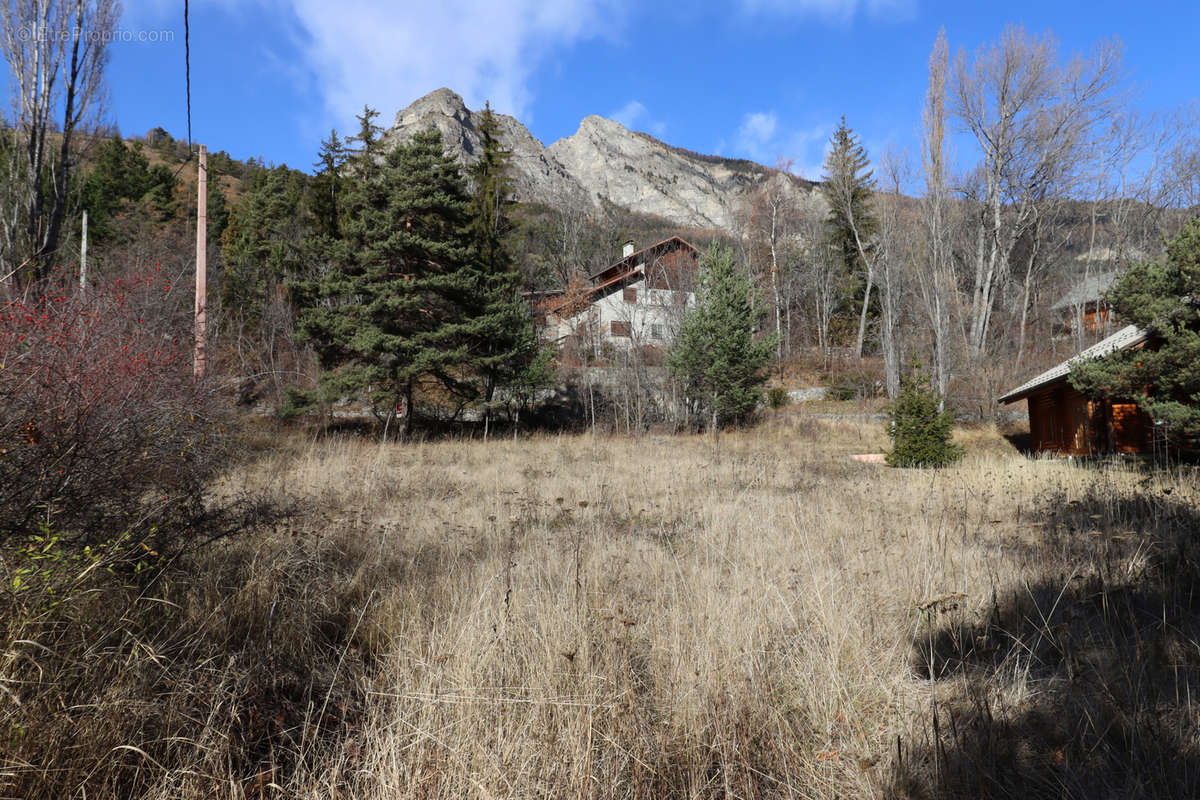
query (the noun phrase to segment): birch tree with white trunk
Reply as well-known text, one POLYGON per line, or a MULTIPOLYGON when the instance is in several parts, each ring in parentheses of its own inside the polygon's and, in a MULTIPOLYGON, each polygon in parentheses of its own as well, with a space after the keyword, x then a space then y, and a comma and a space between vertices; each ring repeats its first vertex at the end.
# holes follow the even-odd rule
POLYGON ((1057 43, 1050 34, 1030 35, 1020 26, 1009 26, 997 41, 983 46, 970 56, 960 50, 951 73, 950 109, 953 116, 972 137, 979 149, 979 161, 962 190, 974 207, 975 227, 965 331, 968 355, 974 362, 984 355, 989 344, 992 319, 999 294, 1010 278, 1014 246, 1036 224, 1039 199, 1069 192, 1069 184, 1095 153, 1094 145, 1123 101, 1121 47, 1115 40, 1099 43, 1087 57, 1077 56, 1060 64, 1057 43))
POLYGON ((99 122, 105 99, 104 72, 113 31, 122 13, 118 0, 8 0, 0 4, 0 48, 7 63, 11 86, 12 110, 9 147, 14 151, 0 215, 4 231, 0 241, 0 278, 23 285, 38 285, 44 280, 61 245, 64 223, 70 204, 71 176, 76 167, 78 137, 99 122))

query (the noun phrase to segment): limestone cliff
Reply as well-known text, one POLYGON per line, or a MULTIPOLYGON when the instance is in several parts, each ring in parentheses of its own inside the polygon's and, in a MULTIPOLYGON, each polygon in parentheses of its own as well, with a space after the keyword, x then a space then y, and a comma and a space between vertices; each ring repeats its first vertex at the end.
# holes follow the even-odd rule
MULTIPOLYGON (((515 199, 557 206, 609 202, 636 212, 661 216, 681 226, 735 230, 747 193, 777 174, 751 161, 708 156, 676 148, 603 117, 589 116, 583 120, 577 133, 545 148, 519 121, 508 115, 497 115, 503 144, 511 150, 515 199)), ((385 140, 398 141, 416 131, 433 126, 439 130, 448 148, 465 164, 477 160, 480 143, 478 132, 479 113, 468 110, 460 96, 447 89, 436 90, 398 113, 394 124, 384 135, 385 140)), ((797 179, 787 181, 799 194, 807 194, 812 185, 797 179)))

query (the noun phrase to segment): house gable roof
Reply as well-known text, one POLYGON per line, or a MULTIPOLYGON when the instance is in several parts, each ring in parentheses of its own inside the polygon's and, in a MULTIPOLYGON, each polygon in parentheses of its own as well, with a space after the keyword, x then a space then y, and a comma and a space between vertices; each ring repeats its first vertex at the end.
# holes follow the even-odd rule
POLYGON ((1104 356, 1116 351, 1128 349, 1144 342, 1150 334, 1136 325, 1129 325, 1103 340, 1056 366, 1040 374, 998 398, 1001 403, 1010 403, 1020 399, 1049 384, 1062 379, 1069 375, 1072 365, 1084 361, 1104 356))
POLYGON ((592 273, 589 278, 594 279, 603 274, 619 267, 625 266, 627 270, 633 268, 647 260, 646 256, 655 251, 670 249, 669 245, 674 244, 677 248, 686 249, 698 254, 698 249, 678 235, 675 235, 637 251, 626 257, 614 263, 600 269, 592 273))
POLYGON ((1087 276, 1073 287, 1061 298, 1050 307, 1052 311, 1062 311, 1091 302, 1095 302, 1101 299, 1103 293, 1111 287, 1120 273, 1116 271, 1091 274, 1087 276))
POLYGON ((616 275, 603 282, 584 291, 579 297, 565 298, 547 310, 546 314, 557 314, 566 306, 585 300, 589 305, 619 288, 638 282, 644 279, 643 271, 639 268, 616 275))

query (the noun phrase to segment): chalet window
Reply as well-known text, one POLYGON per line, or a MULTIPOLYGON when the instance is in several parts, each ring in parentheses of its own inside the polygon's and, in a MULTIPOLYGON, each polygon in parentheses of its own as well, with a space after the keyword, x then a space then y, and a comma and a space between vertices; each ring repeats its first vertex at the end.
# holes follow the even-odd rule
POLYGON ((625 303, 636 304, 637 302, 637 288, 628 287, 623 290, 623 298, 625 303))
POLYGON ((652 339, 659 340, 663 339, 663 326, 660 324, 650 324, 650 334, 652 339))
POLYGON ((610 334, 614 337, 631 337, 631 327, 629 322, 621 321, 612 321, 610 324, 610 334))

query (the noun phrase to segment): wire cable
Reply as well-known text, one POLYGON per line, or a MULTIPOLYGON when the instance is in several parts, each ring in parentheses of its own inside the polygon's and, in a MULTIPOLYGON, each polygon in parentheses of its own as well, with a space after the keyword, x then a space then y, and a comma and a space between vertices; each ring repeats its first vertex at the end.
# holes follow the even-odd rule
POLYGON ((194 146, 192 137, 191 114, 190 75, 190 39, 189 16, 189 4, 188 0, 184 0, 185 55, 185 70, 186 92, 187 118, 187 134, 189 146, 189 154, 194 146))

